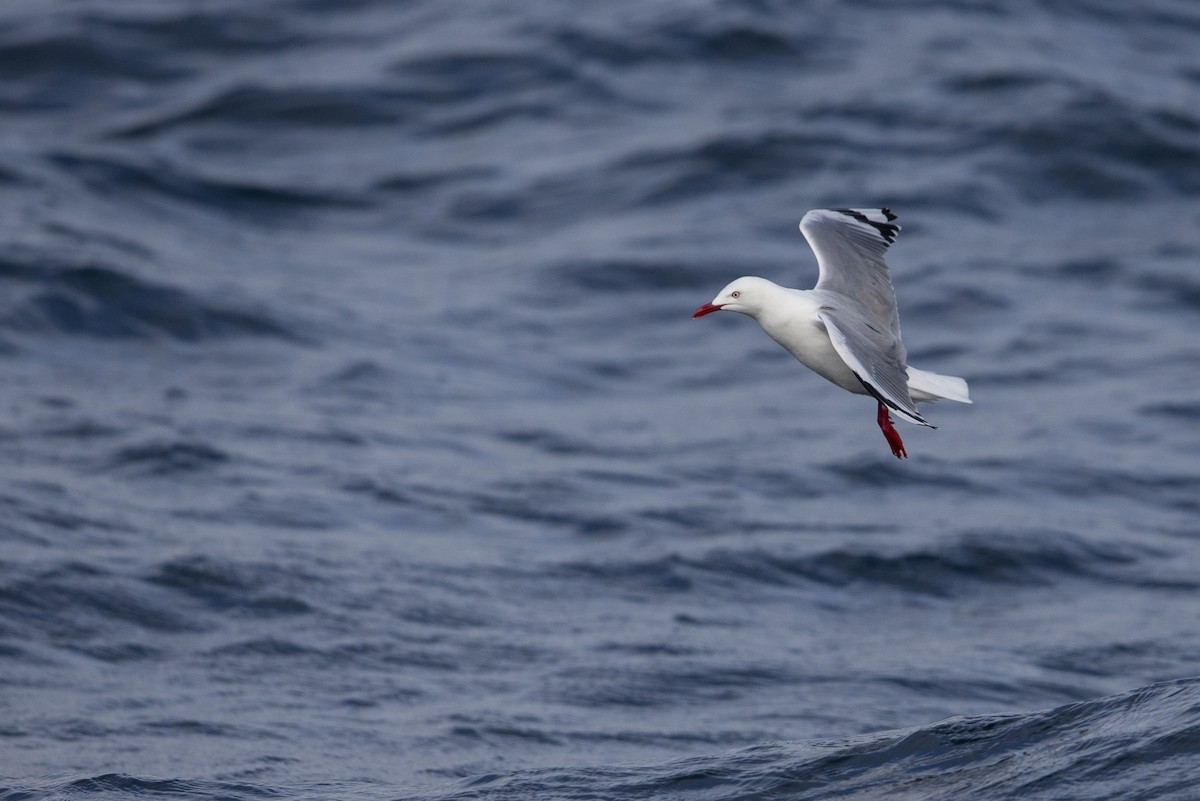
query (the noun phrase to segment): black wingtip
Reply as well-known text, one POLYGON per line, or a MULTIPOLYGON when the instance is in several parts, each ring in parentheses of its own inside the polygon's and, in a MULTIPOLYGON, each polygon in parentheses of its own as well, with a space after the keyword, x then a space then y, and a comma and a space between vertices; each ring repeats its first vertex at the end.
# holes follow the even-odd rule
POLYGON ((888 208, 882 208, 878 210, 883 214, 887 222, 881 222, 873 220, 860 211, 848 208, 837 208, 836 211, 875 228, 889 245, 893 243, 901 227, 891 222, 898 218, 888 208))
POLYGON ((861 382, 868 393, 880 403, 892 410, 911 419, 915 422, 923 426, 936 430, 938 427, 930 423, 926 420, 918 413, 910 412, 902 408, 894 402, 886 398, 878 389, 868 382, 856 371, 851 370, 855 377, 861 382))

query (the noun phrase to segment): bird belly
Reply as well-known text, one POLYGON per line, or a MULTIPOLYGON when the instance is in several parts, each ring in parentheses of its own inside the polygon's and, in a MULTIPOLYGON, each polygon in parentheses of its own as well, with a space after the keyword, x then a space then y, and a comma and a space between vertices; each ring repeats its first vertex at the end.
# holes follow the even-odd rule
POLYGON ((862 382, 847 365, 835 349, 824 325, 815 314, 793 316, 783 320, 760 320, 764 331, 799 361, 820 376, 850 392, 860 394, 869 394, 862 382))

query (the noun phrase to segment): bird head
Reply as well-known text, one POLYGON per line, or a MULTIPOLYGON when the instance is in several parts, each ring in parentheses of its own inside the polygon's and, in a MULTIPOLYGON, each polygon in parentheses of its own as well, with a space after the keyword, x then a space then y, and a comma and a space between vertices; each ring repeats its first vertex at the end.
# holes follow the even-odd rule
POLYGON ((758 315, 772 290, 777 290, 778 286, 766 279, 755 277, 742 277, 728 284, 712 301, 697 308, 691 317, 696 318, 721 310, 739 312, 754 317, 758 315))

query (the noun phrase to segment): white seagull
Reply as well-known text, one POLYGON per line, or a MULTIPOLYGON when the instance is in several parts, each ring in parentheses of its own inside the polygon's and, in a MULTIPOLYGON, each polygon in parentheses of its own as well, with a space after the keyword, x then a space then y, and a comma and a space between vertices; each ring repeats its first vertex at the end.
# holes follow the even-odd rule
POLYGON ((694 310, 693 319, 721 310, 739 312, 755 319, 766 333, 808 368, 851 393, 874 396, 878 403, 877 422, 896 458, 908 456, 901 439, 892 424, 888 409, 910 422, 933 428, 919 413, 915 403, 945 399, 971 404, 966 380, 921 370, 906 364, 906 350, 901 340, 895 293, 883 255, 900 230, 890 209, 816 209, 805 214, 799 227, 817 257, 819 278, 813 290, 788 289, 761 277, 742 277, 729 284, 711 301, 694 310))

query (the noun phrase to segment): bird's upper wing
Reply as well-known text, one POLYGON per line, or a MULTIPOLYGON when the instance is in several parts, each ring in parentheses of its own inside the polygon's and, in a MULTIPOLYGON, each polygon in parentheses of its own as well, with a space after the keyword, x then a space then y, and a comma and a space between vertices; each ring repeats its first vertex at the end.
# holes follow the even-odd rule
POLYGON ((919 413, 909 393, 905 350, 899 339, 873 325, 871 321, 862 318, 849 309, 840 310, 823 305, 818 312, 818 317, 824 325, 836 352, 864 385, 870 394, 911 422, 932 427, 919 413))
POLYGON ((889 209, 842 209, 809 211, 801 220, 800 229, 816 255, 819 268, 819 278, 815 288, 837 293, 856 300, 875 324, 887 330, 898 339, 900 335, 895 293, 884 258, 887 248, 895 239, 901 227, 891 222, 897 218, 889 209))

